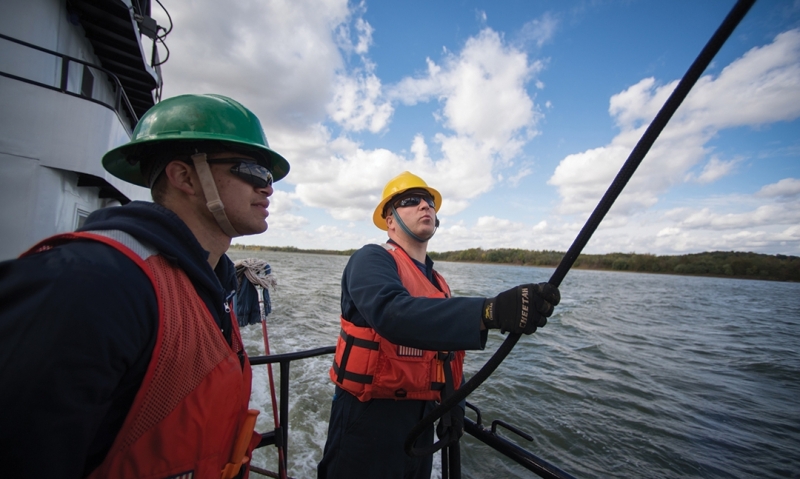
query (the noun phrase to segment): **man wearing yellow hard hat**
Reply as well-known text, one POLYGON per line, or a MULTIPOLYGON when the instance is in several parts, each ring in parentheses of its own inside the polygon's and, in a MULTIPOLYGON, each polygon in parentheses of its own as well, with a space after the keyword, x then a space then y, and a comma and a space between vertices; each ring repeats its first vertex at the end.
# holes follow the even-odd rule
MULTIPOLYGON (((464 350, 484 349, 488 329, 530 334, 545 323, 560 299, 558 288, 546 283, 521 285, 491 298, 452 298, 447 282, 434 268, 426 247, 440 225, 437 215, 442 203, 442 195, 418 176, 406 171, 389 181, 373 214, 374 225, 388 233, 389 239, 384 245, 366 245, 352 255, 343 273, 341 329, 330 374, 335 387, 327 439, 322 460, 318 466, 318 478, 430 479, 433 456, 409 457, 404 450, 404 442, 411 429, 440 401, 463 383, 464 350)), ((449 444, 457 441, 463 431, 463 405, 455 407, 442 418, 436 431, 439 438, 449 444)), ((415 449, 433 444, 433 426, 416 440, 415 449)))

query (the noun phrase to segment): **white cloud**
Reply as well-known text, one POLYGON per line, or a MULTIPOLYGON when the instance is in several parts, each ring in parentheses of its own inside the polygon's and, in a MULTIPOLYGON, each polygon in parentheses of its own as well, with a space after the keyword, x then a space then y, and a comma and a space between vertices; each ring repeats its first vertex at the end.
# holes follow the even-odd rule
POLYGON ((368 130, 373 133, 378 133, 386 127, 393 112, 393 107, 388 101, 382 100, 381 81, 372 71, 357 71, 350 74, 337 75, 334 87, 334 96, 328 107, 330 118, 346 130, 353 131, 368 130))
POLYGON ((674 236, 680 234, 681 232, 680 228, 672 227, 666 227, 668 228, 664 228, 657 233, 657 237, 665 237, 674 236))
MULTIPOLYGON (((361 73, 338 77, 334 100, 329 107, 331 117, 347 130, 377 132, 386 127, 393 112, 392 102, 399 102, 408 106, 437 99, 442 106, 440 117, 442 125, 454 133, 439 132, 429 139, 419 134, 413 138, 407 155, 380 149, 368 150, 349 140, 340 139, 343 148, 312 151, 293 171, 290 181, 297 184, 296 192, 304 204, 326 209, 334 218, 351 221, 369 219, 386 182, 404 170, 412 171, 441 192, 445 199, 439 214, 445 216, 455 214, 467 207, 471 199, 490 190, 494 185, 486 171, 510 166, 510 160, 519 154, 524 143, 536 134, 536 124, 541 116, 524 86, 541 67, 539 63, 530 63, 524 53, 506 45, 500 35, 486 28, 478 36, 469 39, 460 54, 446 54, 441 66, 428 59, 427 75, 417 78, 405 78, 397 84, 384 88, 377 77, 365 70, 361 73), (436 158, 432 155, 429 141, 436 145, 441 156, 436 158)), ((524 169, 517 173, 517 181, 529 172, 524 169)))
POLYGON ((720 178, 728 175, 732 173, 736 165, 740 160, 725 161, 713 156, 704 167, 701 173, 696 177, 690 174, 687 175, 687 181, 695 181, 698 183, 704 184, 713 182, 720 178))
POLYGON ((297 195, 292 193, 286 192, 279 190, 275 190, 272 196, 269 197, 270 204, 269 208, 270 214, 276 213, 280 214, 284 214, 291 211, 296 211, 298 207, 295 202, 297 195))
POLYGON ((523 26, 519 34, 520 42, 524 44, 527 43, 534 43, 536 47, 541 48, 546 43, 550 41, 554 36, 559 24, 558 18, 550 12, 546 12, 539 18, 526 22, 523 26))
POLYGON ((800 254, 800 198, 792 202, 770 203, 771 199, 758 194, 752 195, 734 195, 696 200, 691 207, 674 208, 664 211, 645 211, 628 216, 628 225, 616 225, 612 222, 605 222, 591 240, 591 248, 600 252, 617 251, 633 251, 663 254, 699 251, 728 250, 751 250, 776 253, 800 254), (719 209, 735 209, 737 212, 720 212, 719 209))
POLYGON ((343 241, 348 244, 352 244, 355 242, 361 242, 365 241, 363 236, 358 234, 343 230, 339 227, 327 225, 323 225, 315 229, 315 233, 320 237, 325 238, 330 238, 340 242, 343 241))
POLYGON ((276 188, 284 190, 295 187, 293 201, 326 210, 335 220, 368 221, 386 182, 406 169, 420 175, 446 197, 440 215, 455 214, 468 206, 470 200, 492 189, 492 170, 509 167, 523 145, 536 134, 540 114, 525 86, 543 68, 540 63, 530 61, 524 52, 508 45, 498 33, 487 28, 468 40, 459 54, 446 52, 440 65, 428 59, 428 72, 421 78, 408 77, 391 86, 383 86, 368 55, 374 29, 362 17, 366 5, 342 1, 238 2, 229 5, 207 0, 170 6, 176 32, 167 39, 176 55, 165 65, 166 95, 190 92, 212 92, 228 95, 242 102, 259 116, 273 148, 290 160, 291 172, 276 188), (426 138, 420 134, 413 139, 407 154, 381 149, 367 149, 345 136, 335 136, 327 124, 334 121, 344 132, 385 132, 398 102, 406 105, 439 100, 442 131, 426 138), (213 67, 198 70, 196 58, 213 67), (357 55, 353 63, 343 55, 357 55))
MULTIPOLYGON (((687 172, 705 158, 711 150, 706 145, 721 129, 742 126, 756 126, 772 122, 793 120, 800 115, 800 30, 791 30, 777 36, 771 44, 754 48, 722 70, 717 78, 708 75, 701 78, 654 145, 612 211, 627 214, 655 205, 659 196, 675 185, 689 178, 706 183, 729 173, 738 160, 724 161, 712 158, 696 179, 687 172)), ((653 78, 647 78, 611 98, 609 111, 621 131, 608 145, 567 156, 560 163, 548 183, 558 188, 561 199, 560 212, 587 214, 595 205, 653 118, 676 86, 677 81, 659 87, 653 78)))
MULTIPOLYGON (((292 173, 277 185, 270 209, 268 233, 248 238, 248 243, 320 247, 320 237, 326 237, 326 248, 343 249, 384 239, 369 221, 386 181, 406 169, 418 174, 443 193, 442 226, 431 244, 432 250, 504 247, 565 250, 656 113, 677 84, 648 78, 611 97, 608 110, 620 133, 606 144, 564 157, 549 179, 561 197, 556 210, 543 203, 528 217, 501 218, 505 211, 466 222, 456 217, 481 195, 493 202, 498 180, 509 186, 520 185, 535 169, 521 156, 522 148, 538 133, 543 109, 529 89, 545 87, 538 76, 547 64, 526 54, 523 45, 544 46, 560 28, 559 16, 546 14, 527 24, 512 41, 488 27, 467 40, 461 49, 442 48, 442 58, 426 59, 426 71, 390 84, 383 83, 369 55, 375 29, 364 18, 365 4, 338 0, 279 0, 223 2, 198 0, 168 5, 176 25, 167 42, 174 55, 164 66, 165 97, 185 93, 221 93, 239 100, 259 115, 272 147, 289 159, 292 173), (408 148, 396 151, 363 146, 358 135, 387 132, 396 110, 435 101, 438 131, 421 133, 408 140, 408 148), (323 226, 308 220, 309 207, 324 209, 334 220, 351 222, 356 227, 323 226), (532 216, 535 226, 525 224, 532 216)), ((695 202, 687 208, 654 209, 671 188, 683 182, 709 183, 737 172, 742 165, 757 163, 761 158, 726 158, 712 149, 710 141, 724 128, 755 127, 779 121, 791 121, 800 115, 800 30, 790 30, 763 47, 754 48, 716 75, 703 77, 667 127, 587 247, 587 252, 627 251, 666 252, 745 248, 749 245, 782 245, 782 252, 800 253, 800 199, 800 180, 790 177, 766 186, 753 196, 719 197, 695 202)))
MULTIPOLYGON (((248 1, 226 2, 198 0, 190 3, 173 2, 167 5, 174 22, 173 33, 167 37, 167 44, 173 53, 163 66, 165 81, 165 97, 186 93, 220 93, 238 100, 257 113, 268 135, 275 131, 302 128, 308 123, 324 119, 326 105, 330 96, 335 72, 344 65, 333 31, 350 19, 347 0, 248 1)), ((159 9, 154 9, 161 25, 168 24, 159 9)))
POLYGON ((742 213, 732 213, 722 214, 713 212, 706 208, 693 212, 678 224, 684 228, 721 230, 726 229, 744 229, 755 226, 766 225, 790 225, 800 223, 800 202, 796 202, 792 205, 780 204, 769 204, 760 206, 753 210, 742 213))
POLYGON ((356 27, 358 34, 358 41, 355 46, 354 51, 359 54, 366 54, 372 42, 372 34, 374 30, 370 24, 361 18, 357 18, 356 21, 356 27))
POLYGON ((344 64, 337 72, 333 85, 333 96, 327 107, 328 116, 347 131, 358 131, 367 130, 373 133, 379 132, 386 127, 393 112, 392 104, 383 98, 381 81, 374 72, 375 66, 367 55, 372 42, 373 27, 358 15, 366 10, 362 1, 351 13, 353 27, 356 32, 354 42, 351 36, 350 24, 344 23, 339 25, 336 37, 338 46, 345 52, 358 54, 362 67, 347 69, 344 64))
POLYGON ((532 174, 534 170, 528 166, 523 166, 518 170, 516 174, 508 178, 508 182, 512 187, 517 187, 522 179, 532 174))
POLYGON ((309 224, 309 220, 304 217, 287 213, 283 213, 283 214, 271 216, 268 220, 268 231, 271 233, 276 230, 287 232, 299 231, 309 224))
POLYGON ((503 231, 505 232, 518 231, 526 227, 523 223, 516 223, 506 219, 502 219, 491 216, 483 216, 478 218, 475 227, 476 230, 491 231, 503 231))
POLYGON ((775 198, 782 201, 796 200, 800 195, 800 179, 792 178, 785 178, 776 183, 766 185, 757 192, 756 196, 770 198, 775 198))
POLYGON ((521 133, 534 134, 537 121, 541 116, 526 90, 526 83, 543 68, 540 62, 529 63, 526 53, 504 43, 502 36, 488 28, 468 40, 460 54, 446 56, 442 65, 438 65, 429 58, 427 76, 420 78, 405 78, 392 90, 391 95, 406 104, 411 105, 436 97, 443 104, 441 112, 445 125, 459 135, 471 137, 478 141, 488 143, 495 149, 501 149, 502 143, 513 139, 521 133))
POLYGON ((296 203, 297 195, 293 193, 289 193, 279 190, 275 190, 274 194, 269 198, 270 202, 269 211, 270 215, 267 219, 270 233, 277 229, 283 231, 298 231, 309 224, 309 219, 292 213, 299 211, 299 207, 296 203))
POLYGON ((555 226, 550 226, 548 222, 543 221, 533 226, 517 221, 512 221, 494 216, 482 216, 470 225, 461 220, 452 224, 443 222, 429 245, 429 251, 451 251, 479 247, 487 249, 496 248, 516 248, 538 250, 551 249, 565 249, 563 245, 571 242, 581 225, 561 223, 555 226))
POLYGON ((306 161, 298 166, 297 178, 303 178, 296 186, 296 193, 305 205, 326 209, 334 218, 351 221, 371 219, 372 210, 380 200, 380 195, 384 185, 390 178, 399 174, 404 166, 403 158, 385 149, 367 150, 357 148, 341 156, 333 155, 326 158, 317 158, 306 161))
MULTIPOLYGON (((796 190, 792 182, 779 182, 762 189, 769 194, 719 196, 694 200, 691 207, 641 211, 606 218, 583 250, 587 253, 629 252, 662 254, 722 250, 751 250, 767 253, 800 254, 800 198, 796 197, 791 201, 772 203, 773 197, 785 191, 790 195, 796 190), (736 211, 732 212, 717 211, 725 208, 736 211)), ((565 251, 584 225, 582 221, 566 222, 564 218, 552 217, 531 227, 522 220, 511 220, 498 216, 483 216, 472 222, 444 222, 429 246, 430 251, 447 251, 478 247, 487 248, 517 248, 541 250, 546 249, 565 251)))

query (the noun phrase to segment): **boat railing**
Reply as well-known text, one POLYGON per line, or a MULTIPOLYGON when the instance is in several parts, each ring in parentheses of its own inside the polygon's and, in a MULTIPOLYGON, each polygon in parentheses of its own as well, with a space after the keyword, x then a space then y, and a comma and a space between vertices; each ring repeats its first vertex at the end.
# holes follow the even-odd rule
MULTIPOLYGON (((272 364, 280 364, 280 390, 278 403, 280 427, 272 431, 261 433, 262 439, 256 447, 261 447, 273 445, 283 448, 283 463, 279 463, 279 473, 269 471, 251 464, 251 472, 270 477, 289 477, 287 467, 289 428, 289 401, 290 389, 289 380, 290 362, 335 353, 335 345, 309 350, 289 353, 250 357, 250 363, 254 366, 272 364)), ((502 436, 497 431, 498 425, 529 441, 533 439, 530 435, 500 420, 493 421, 490 428, 484 427, 481 411, 467 401, 466 406, 476 414, 476 421, 464 418, 465 432, 504 455, 535 474, 546 479, 574 479, 574 477, 502 436)), ((460 478, 460 471, 451 470, 448 478, 455 479, 460 478)))
POLYGON ((133 129, 138 122, 138 118, 131 104, 119 79, 115 74, 99 65, 55 51, 29 43, 0 33, 0 38, 13 43, 54 56, 61 59, 60 74, 56 85, 46 83, 0 70, 0 75, 9 78, 52 90, 98 104, 110 109, 116 113, 129 135, 131 135, 133 129), (114 89, 113 96, 113 103, 109 103, 98 98, 94 98, 92 92, 82 92, 78 93, 71 91, 69 81, 70 63, 76 63, 88 68, 100 71, 106 74, 109 79, 113 84, 114 89), (123 119, 127 115, 127 122, 123 119))
MULTIPOLYGON (((272 445, 283 449, 284 453, 283 457, 285 462, 288 455, 289 403, 289 380, 290 362, 335 353, 335 346, 330 346, 309 350, 289 353, 250 357, 250 362, 253 366, 279 363, 280 369, 279 405, 279 427, 272 431, 261 433, 262 438, 256 448, 272 445)), ((251 466, 251 471, 270 477, 288 477, 288 475, 274 475, 275 473, 251 466)), ((286 463, 278 464, 281 472, 285 471, 286 463)))

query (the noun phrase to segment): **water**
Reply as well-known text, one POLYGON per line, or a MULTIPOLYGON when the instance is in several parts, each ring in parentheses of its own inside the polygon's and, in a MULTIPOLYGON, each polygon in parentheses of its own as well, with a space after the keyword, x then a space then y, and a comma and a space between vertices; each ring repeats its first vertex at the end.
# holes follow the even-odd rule
MULTIPOLYGON (((532 443, 501 430, 504 436, 577 477, 697 478, 800 477, 800 284, 757 281, 575 270, 569 273, 561 286, 562 302, 545 328, 530 336, 523 336, 503 363, 467 400, 482 410, 484 425, 499 418, 534 436, 532 443)), ((268 323, 273 354, 333 345, 338 331, 340 276, 348 257, 268 252, 232 252, 231 258, 260 257, 269 261, 279 282, 268 323)), ((289 473, 296 478, 311 478, 322 455, 333 388, 327 374, 331 359, 330 355, 293 363, 291 374, 289 473)), ((547 281, 553 269, 443 262, 436 264, 457 296, 490 296, 521 283, 547 281)), ((537 477, 468 435, 462 441, 463 478, 537 477)), ((266 367, 255 367, 253 404, 262 410, 257 430, 271 430, 273 425, 266 367)), ((466 368, 469 378, 490 358, 505 337, 492 331, 485 351, 468 352, 466 368)), ((244 328, 243 335, 250 355, 263 355, 261 328, 255 325, 244 328)), ((274 447, 257 451, 253 463, 277 471, 274 447)), ((440 477, 437 457, 433 477, 440 477)))

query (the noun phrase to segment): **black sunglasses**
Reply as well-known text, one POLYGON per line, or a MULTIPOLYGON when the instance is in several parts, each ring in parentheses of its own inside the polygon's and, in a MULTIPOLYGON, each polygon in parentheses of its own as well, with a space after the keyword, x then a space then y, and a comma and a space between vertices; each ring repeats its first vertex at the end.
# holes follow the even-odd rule
POLYGON ((430 196, 418 194, 407 196, 394 201, 393 206, 396 208, 418 206, 423 199, 430 207, 435 209, 435 202, 430 196))
POLYGON ((241 158, 226 158, 222 159, 218 159, 206 160, 210 164, 234 164, 230 170, 230 172, 257 188, 267 188, 273 184, 273 177, 271 171, 265 167, 253 162, 253 160, 241 158))

